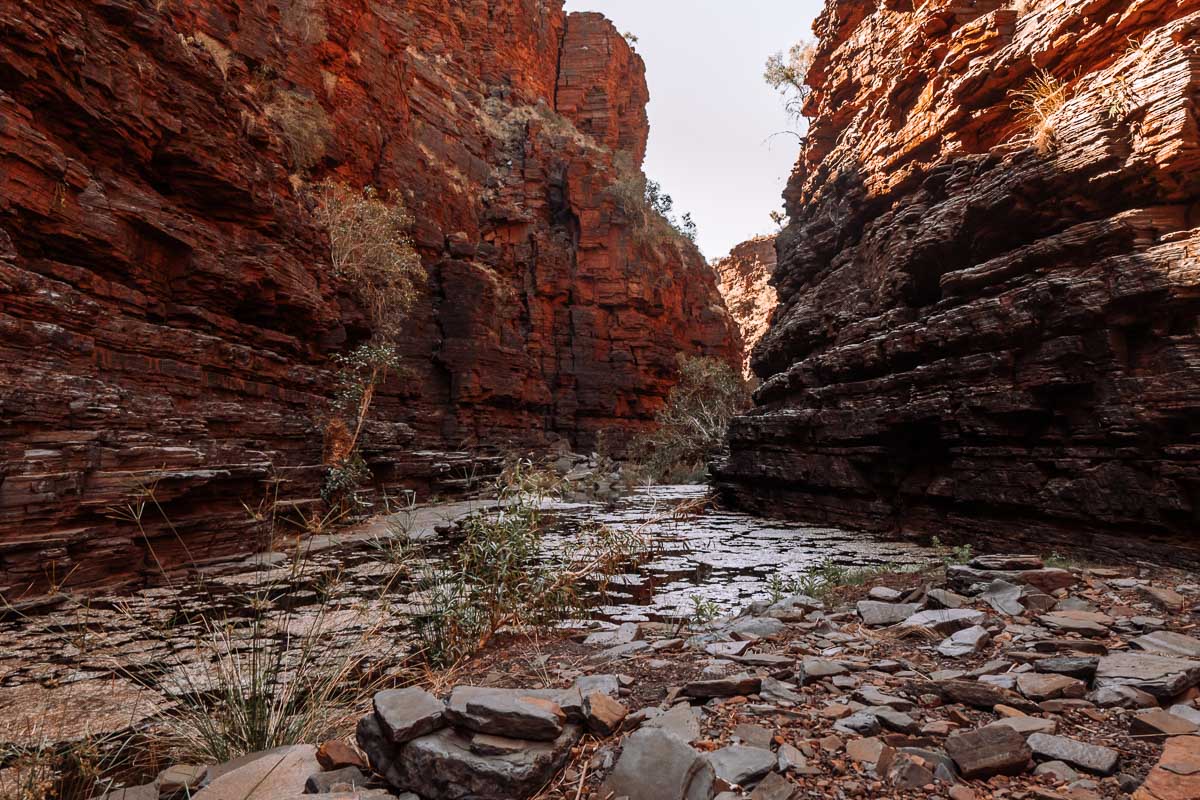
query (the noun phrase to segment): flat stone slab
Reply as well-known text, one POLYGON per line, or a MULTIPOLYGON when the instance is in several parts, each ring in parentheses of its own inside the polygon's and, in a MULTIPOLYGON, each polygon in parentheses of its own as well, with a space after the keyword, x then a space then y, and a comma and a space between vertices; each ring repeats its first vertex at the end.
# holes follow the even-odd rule
POLYGON ((742 745, 734 745, 715 750, 706 755, 717 777, 732 785, 743 786, 760 778, 772 770, 777 766, 777 757, 770 751, 757 747, 742 745))
POLYGON ((1030 763, 1033 753, 1024 736, 1013 728, 1002 726, 987 726, 976 730, 949 735, 945 742, 945 750, 958 767, 963 776, 968 779, 984 779, 997 775, 1016 775, 1025 772, 1030 763))
POLYGON ((632 734, 624 740, 620 757, 601 789, 600 796, 627 797, 631 800, 711 800, 714 794, 715 773, 708 759, 665 730, 645 728, 632 734))
POLYGON ((193 796, 194 800, 273 800, 280 796, 304 794, 308 777, 322 770, 316 758, 316 747, 309 745, 297 745, 268 752, 214 778, 208 785, 193 796))
POLYGON ((1131 686, 1159 698, 1168 698, 1178 694, 1200 682, 1200 661, 1132 652, 1120 652, 1102 657, 1098 663, 1094 681, 1095 688, 1122 686, 1131 686))
POLYGON ((0 688, 0 745, 9 744, 25 747, 37 746, 45 741, 58 743, 77 741, 85 737, 116 733, 138 725, 170 708, 174 704, 161 694, 120 677, 79 681, 49 688, 36 683, 0 688))
POLYGON ((611 647, 612 646, 627 644, 639 639, 641 635, 640 626, 636 623, 631 622, 622 624, 613 629, 599 631, 589 634, 585 639, 583 643, 587 645, 611 647))
POLYGON ((965 587, 980 583, 987 584, 997 579, 1005 580, 1010 583, 1033 586, 1045 593, 1052 593, 1057 590, 1074 585, 1078 580, 1077 576, 1067 570, 1052 568, 1047 568, 1032 570, 999 570, 977 569, 972 567, 955 565, 947 568, 947 578, 954 586, 965 587))
POLYGON ((690 697, 702 698, 725 697, 754 694, 758 693, 761 687, 761 679, 744 673, 738 675, 720 678, 690 682, 683 687, 683 694, 690 697))
POLYGON ((1044 561, 1039 556, 1028 554, 984 554, 972 558, 969 562, 969 566, 979 569, 990 570, 1036 570, 1045 568, 1044 561))
POLYGON ((1119 760, 1119 752, 1106 747, 1084 743, 1067 737, 1038 733, 1028 737, 1026 741, 1036 757, 1049 761, 1061 761, 1078 768, 1101 775, 1108 775, 1115 771, 1119 760))
POLYGON ((979 625, 986 619, 986 613, 971 609, 934 609, 915 613, 907 618, 900 624, 907 628, 928 628, 944 635, 949 635, 966 628, 979 625))
POLYGON ((701 712, 684 703, 672 707, 664 713, 644 723, 642 727, 646 729, 657 728, 672 734, 685 743, 690 743, 700 737, 701 731, 701 712))
POLYGON ((1200 659, 1200 639, 1187 635, 1169 631, 1156 631, 1133 639, 1132 644, 1150 653, 1175 657, 1200 659))
POLYGON ((939 653, 949 658, 960 658, 980 652, 989 644, 991 638, 986 629, 979 625, 975 625, 956 632, 941 642, 937 648, 939 653))
POLYGON ((1160 759, 1133 796, 1133 800, 1193 800, 1200 797, 1200 736, 1178 736, 1167 740, 1160 759))
POLYGON ((871 600, 862 600, 857 603, 857 611, 864 624, 870 627, 886 626, 899 623, 916 613, 920 609, 920 605, 915 603, 894 603, 871 600))
POLYGON ((1080 680, 1063 675, 1032 672, 1018 675, 1016 679, 1016 686, 1018 691, 1027 698, 1035 702, 1053 699, 1064 698, 1078 699, 1087 694, 1087 684, 1080 680))
POLYGON ((520 800, 532 796, 560 769, 582 731, 577 725, 566 725, 555 741, 527 742, 527 746, 509 753, 483 756, 473 752, 471 738, 453 729, 445 729, 409 742, 399 752, 385 777, 396 788, 415 792, 422 797, 450 800, 520 800))
POLYGON ((1108 635, 1110 626, 1113 621, 1111 617, 1096 612, 1076 611, 1057 611, 1041 615, 1037 618, 1040 623, 1057 631, 1064 631, 1088 637, 1102 638, 1108 635))
POLYGON ((513 738, 547 741, 557 740, 563 730, 566 715, 557 703, 524 690, 461 686, 453 690, 446 706, 445 718, 454 725, 478 732, 513 738))
POLYGON ((435 731, 444 726, 445 704, 425 690, 414 687, 381 691, 374 695, 373 708, 383 727, 393 742, 399 744, 435 731))
POLYGON ((1142 738, 1158 740, 1173 736, 1192 734, 1196 732, 1198 727, 1194 722, 1165 710, 1161 709, 1154 709, 1134 716, 1130 721, 1130 734, 1142 738))

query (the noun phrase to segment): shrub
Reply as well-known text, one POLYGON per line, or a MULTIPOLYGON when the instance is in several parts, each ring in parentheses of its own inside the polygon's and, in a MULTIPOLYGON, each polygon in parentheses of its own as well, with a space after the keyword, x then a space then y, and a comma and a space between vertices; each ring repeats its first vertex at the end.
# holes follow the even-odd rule
POLYGON ((635 441, 634 452, 644 453, 643 462, 645 468, 660 482, 694 477, 704 472, 704 465, 710 456, 720 448, 730 420, 749 405, 749 388, 740 372, 724 361, 708 357, 679 356, 679 381, 670 391, 666 404, 656 415, 656 429, 635 441))
POLYGON ((628 157, 621 154, 615 160, 619 178, 605 190, 622 214, 634 223, 635 239, 654 245, 676 235, 694 243, 696 235, 696 227, 690 213, 685 213, 678 222, 673 215, 674 204, 672 196, 663 191, 659 183, 648 178, 633 166, 628 157))
POLYGON ((417 293, 417 283, 422 275, 422 265, 408 232, 413 222, 399 198, 384 198, 372 187, 356 190, 343 183, 326 181, 314 188, 317 221, 329 236, 330 256, 334 275, 347 281, 366 310, 376 334, 384 341, 395 341, 401 333, 401 324, 417 293))
POLYGON ((497 482, 498 511, 473 515, 460 525, 462 539, 443 567, 428 567, 419 580, 413 621, 428 661, 445 666, 484 648, 501 629, 543 625, 582 615, 593 601, 583 590, 592 585, 602 594, 609 579, 650 549, 639 531, 619 531, 598 525, 574 535, 568 549, 550 552, 543 545, 548 523, 542 512, 543 501, 557 497, 561 481, 556 474, 535 470, 527 460, 507 467, 497 482))
POLYGON ((770 56, 766 63, 763 76, 768 85, 782 94, 785 99, 785 107, 790 115, 795 118, 802 117, 802 107, 812 91, 805 81, 815 54, 815 46, 812 42, 802 41, 793 45, 788 51, 786 55, 781 51, 770 56))
POLYGON ((279 90, 266 108, 267 117, 276 124, 282 136, 287 156, 293 169, 305 172, 324 158, 332 133, 332 127, 327 114, 320 104, 298 92, 289 90, 279 90))
POLYGON ((1056 130, 1053 118, 1064 106, 1068 98, 1067 87, 1047 71, 1040 70, 1027 83, 1024 88, 1013 93, 1014 100, 1012 106, 1017 112, 1018 123, 1024 131, 1019 140, 1035 148, 1037 152, 1044 154, 1049 152, 1056 146, 1056 130))

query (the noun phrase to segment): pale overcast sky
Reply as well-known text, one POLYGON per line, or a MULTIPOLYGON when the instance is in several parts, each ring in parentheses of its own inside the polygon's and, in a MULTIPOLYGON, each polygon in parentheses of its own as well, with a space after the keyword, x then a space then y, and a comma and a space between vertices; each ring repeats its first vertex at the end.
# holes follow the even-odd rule
POLYGON ((636 49, 646 61, 651 100, 649 110, 651 129, 645 171, 674 198, 677 215, 690 210, 698 227, 698 243, 707 258, 719 258, 744 239, 774 230, 768 213, 782 207, 781 193, 799 150, 795 136, 770 136, 796 126, 785 114, 780 96, 764 83, 761 72, 768 56, 802 38, 811 38, 811 24, 822 3, 811 0, 566 0, 567 11, 599 11, 611 19, 619 30, 637 35, 636 49))

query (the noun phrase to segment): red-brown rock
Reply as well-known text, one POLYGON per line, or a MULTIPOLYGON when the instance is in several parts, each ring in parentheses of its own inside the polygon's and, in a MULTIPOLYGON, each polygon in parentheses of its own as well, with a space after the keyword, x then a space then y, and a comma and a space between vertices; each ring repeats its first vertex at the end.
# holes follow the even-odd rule
POLYGON ((991 546, 1038 552, 1085 539, 1096 553, 1135 550, 1193 564, 1200 562, 1200 444, 1195 423, 1200 416, 1200 237, 1194 210, 1200 195, 1200 132, 1195 105, 1200 4, 1193 0, 1108 0, 1029 4, 1022 13, 997 1, 861 4, 830 0, 814 27, 820 38, 809 74, 810 134, 785 194, 791 223, 777 238, 779 307, 751 362, 763 382, 753 411, 732 424, 730 457, 716 471, 726 498, 747 507, 845 526, 970 537, 991 546), (1062 84, 1064 101, 1050 115, 1040 150, 1015 105, 1040 68, 1062 84))
POLYGON ((749 353, 767 331, 777 300, 775 289, 770 282, 776 266, 775 235, 755 237, 734 247, 727 256, 712 263, 720 281, 719 287, 730 315, 739 328, 746 352, 745 370, 748 377, 753 376, 749 364, 749 353))
POLYGON ((622 164, 640 165, 648 129, 643 63, 609 22, 596 14, 564 15, 561 0, 503 0, 288 3, 13 0, 0 7, 0 412, 0 592, 10 599, 66 580, 69 589, 129 580, 250 550, 259 544, 265 527, 245 510, 279 494, 288 517, 304 513, 321 483, 321 420, 331 387, 330 358, 369 336, 366 317, 329 269, 324 235, 314 224, 269 103, 283 92, 328 121, 329 139, 306 178, 330 177, 400 194, 417 221, 414 237, 429 278, 402 345, 410 374, 382 389, 364 445, 378 488, 421 487, 466 476, 471 456, 444 452, 544 446, 560 438, 587 448, 603 429, 646 427, 672 385, 677 351, 740 358, 712 271, 689 242, 640 243, 608 192, 622 164))

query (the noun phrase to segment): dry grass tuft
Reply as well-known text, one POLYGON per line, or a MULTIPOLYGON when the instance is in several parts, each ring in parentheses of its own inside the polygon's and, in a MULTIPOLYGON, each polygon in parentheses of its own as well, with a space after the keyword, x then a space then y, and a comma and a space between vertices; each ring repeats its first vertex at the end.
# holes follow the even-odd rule
POLYGON ((1045 70, 1040 70, 1021 90, 1014 92, 1012 106, 1018 115, 1017 119, 1024 132, 1018 140, 1035 148, 1038 153, 1045 154, 1053 150, 1057 143, 1055 117, 1064 106, 1069 98, 1067 86, 1045 70))
POLYGON ((276 92, 273 100, 266 108, 267 117, 274 122, 280 131, 291 166, 298 171, 308 170, 323 159, 332 136, 332 126, 327 114, 320 104, 295 91, 281 90, 276 92))
POLYGON ((232 65, 234 58, 232 51, 222 43, 202 31, 198 31, 193 35, 193 39, 208 52, 224 79, 228 78, 229 71, 232 65))

